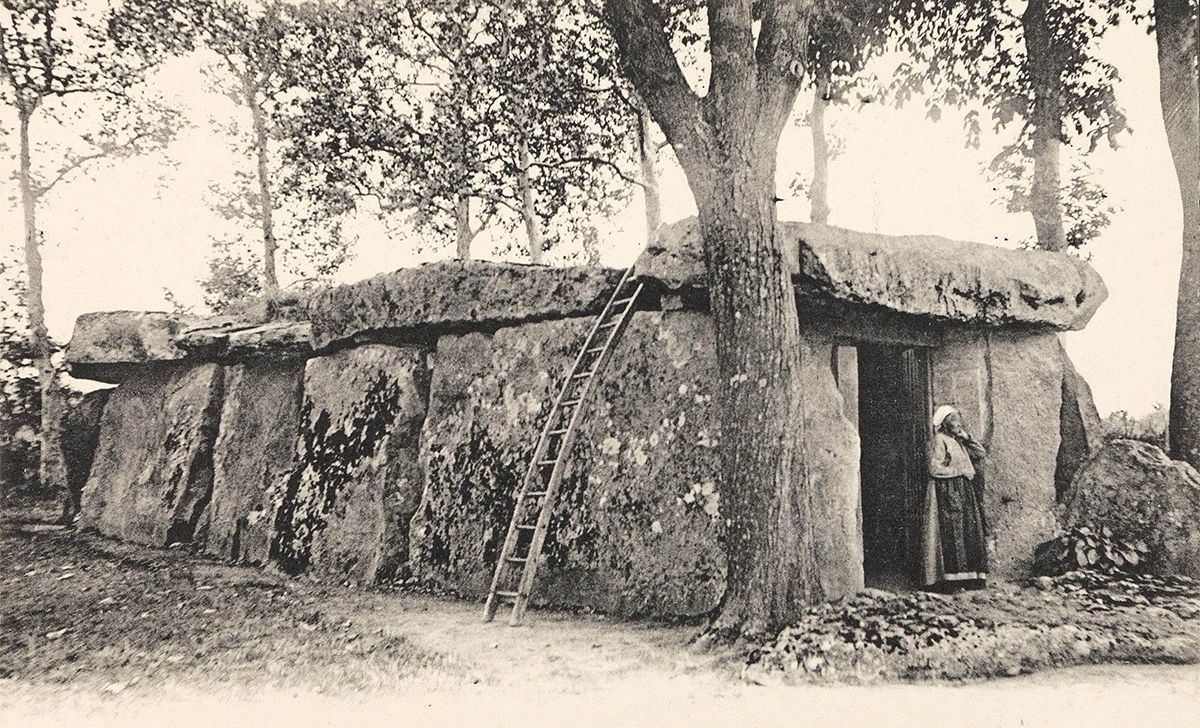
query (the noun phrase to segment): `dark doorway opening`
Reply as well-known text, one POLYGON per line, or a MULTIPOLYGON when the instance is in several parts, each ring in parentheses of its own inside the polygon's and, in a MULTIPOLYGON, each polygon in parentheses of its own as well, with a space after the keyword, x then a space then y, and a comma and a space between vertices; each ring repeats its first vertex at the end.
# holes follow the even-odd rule
POLYGON ((865 582, 868 586, 891 590, 908 590, 920 587, 918 570, 927 474, 926 453, 931 412, 929 354, 926 348, 860 343, 857 347, 857 384, 858 424, 861 444, 860 469, 865 582))

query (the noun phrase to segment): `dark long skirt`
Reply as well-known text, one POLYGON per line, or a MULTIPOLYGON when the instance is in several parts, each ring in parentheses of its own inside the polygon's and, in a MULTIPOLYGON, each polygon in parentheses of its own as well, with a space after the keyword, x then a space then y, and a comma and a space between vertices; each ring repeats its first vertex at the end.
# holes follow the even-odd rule
POLYGON ((928 585, 939 584, 967 586, 979 585, 986 579, 988 570, 986 543, 986 527, 981 505, 974 484, 965 477, 933 478, 928 486, 925 526, 924 582, 928 585))

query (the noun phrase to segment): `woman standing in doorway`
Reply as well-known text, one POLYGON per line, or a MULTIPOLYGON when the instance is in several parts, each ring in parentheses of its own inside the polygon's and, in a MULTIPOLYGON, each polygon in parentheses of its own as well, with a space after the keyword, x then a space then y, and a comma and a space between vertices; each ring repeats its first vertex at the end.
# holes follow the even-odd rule
POLYGON ((968 433, 957 410, 949 405, 941 405, 935 411, 932 422, 935 434, 930 449, 929 471, 931 478, 927 488, 924 537, 924 579, 926 586, 944 589, 981 588, 985 586, 987 575, 986 526, 980 496, 974 482, 986 453, 982 445, 968 433))

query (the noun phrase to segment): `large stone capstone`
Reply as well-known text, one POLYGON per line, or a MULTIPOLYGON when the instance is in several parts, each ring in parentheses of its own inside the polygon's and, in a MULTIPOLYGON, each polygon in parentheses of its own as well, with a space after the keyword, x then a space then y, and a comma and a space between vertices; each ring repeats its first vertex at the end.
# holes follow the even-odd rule
POLYGON ((1159 448, 1148 443, 1132 440, 1116 440, 1109 443, 1077 473, 1064 512, 1064 526, 1109 527, 1117 538, 1132 542, 1142 539, 1150 548, 1147 566, 1158 574, 1179 574, 1200 579, 1200 474, 1186 462, 1172 460, 1159 448))
POLYGON ((144 366, 185 360, 192 361, 240 362, 255 359, 305 359, 312 353, 312 327, 308 322, 288 320, 270 321, 240 321, 230 315, 208 318, 180 317, 161 312, 112 311, 83 314, 77 318, 73 336, 67 348, 66 359, 73 375, 79 378, 120 383, 144 366))
POLYGON ((213 472, 212 451, 220 416, 223 386, 223 368, 215 364, 192 365, 181 363, 142 368, 112 392, 101 417, 99 443, 82 497, 81 526, 97 528, 102 534, 158 546, 190 541, 211 494, 213 472))
POLYGON ((336 343, 357 340, 384 340, 396 336, 411 338, 438 332, 492 329, 519 323, 580 316, 599 312, 623 271, 592 267, 551 267, 473 260, 431 263, 375 276, 369 279, 316 292, 308 300, 306 317, 313 325, 316 348, 321 349, 336 343))
MULTIPOLYGON (((1062 330, 1082 329, 1108 294, 1101 278, 1089 265, 1074 256, 1043 251, 1010 249, 931 236, 892 236, 857 232, 826 225, 780 221, 777 228, 784 254, 784 263, 805 293, 858 304, 869 304, 902 313, 956 322, 996 326, 1011 324, 1043 325, 1062 330)), ((665 227, 636 263, 639 275, 660 281, 667 289, 703 288, 706 284, 702 242, 698 222, 691 218, 665 227)))
POLYGON ((366 584, 394 576, 408 558, 408 523, 417 506, 423 487, 417 448, 429 393, 426 348, 367 345, 308 360, 306 364, 293 467, 283 480, 276 482, 272 498, 276 516, 272 554, 287 571, 306 570, 342 581, 366 584))
POLYGON ((116 383, 122 381, 140 365, 153 362, 181 360, 187 353, 176 345, 176 337, 181 328, 181 321, 165 312, 110 311, 83 314, 76 319, 74 331, 66 354, 74 375, 80 378, 116 383))

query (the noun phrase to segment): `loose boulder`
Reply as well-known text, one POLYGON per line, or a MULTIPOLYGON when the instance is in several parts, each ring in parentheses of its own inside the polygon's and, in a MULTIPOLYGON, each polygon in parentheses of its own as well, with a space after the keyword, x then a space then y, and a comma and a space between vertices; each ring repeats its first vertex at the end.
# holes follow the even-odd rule
POLYGON ((1200 475, 1190 464, 1172 460, 1157 446, 1134 440, 1116 440, 1109 443, 1078 472, 1071 488, 1071 497, 1065 508, 1064 525, 1069 528, 1078 526, 1109 527, 1116 538, 1132 542, 1143 540, 1149 547, 1148 569, 1160 574, 1178 574, 1200 579, 1200 475))
POLYGON ((190 541, 211 494, 213 474, 212 452, 221 410, 224 371, 218 364, 163 364, 139 369, 111 394, 101 417, 99 442, 82 498, 81 526, 95 528, 106 535, 157 546, 190 541))
POLYGON ((419 347, 402 347, 374 344, 308 360, 304 373, 304 395, 292 469, 271 495, 276 514, 272 554, 287 571, 296 572, 306 569, 342 581, 367 584, 394 576, 408 558, 408 523, 419 502, 423 486, 417 447, 428 395, 427 350, 419 347))

